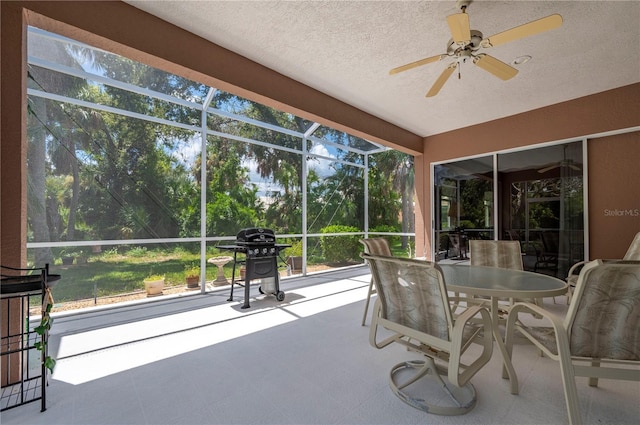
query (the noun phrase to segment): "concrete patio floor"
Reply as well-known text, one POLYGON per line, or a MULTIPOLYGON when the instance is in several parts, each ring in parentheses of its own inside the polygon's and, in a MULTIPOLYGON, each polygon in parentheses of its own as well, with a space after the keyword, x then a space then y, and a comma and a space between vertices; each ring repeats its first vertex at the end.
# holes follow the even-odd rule
MULTIPOLYGON (((449 417, 424 413, 401 402, 388 387, 388 373, 394 364, 418 356, 394 345, 379 351, 368 345, 369 327, 360 325, 370 274, 366 266, 284 280, 280 287, 287 294, 283 303, 252 288, 251 309, 242 310, 242 296, 228 303, 228 287, 209 293, 91 310, 55 317, 50 348, 58 363, 47 389, 47 410, 40 414, 38 401, 2 412, 1 424, 420 424, 560 424, 568 422, 558 363, 539 355, 533 346, 523 342, 514 347, 513 361, 520 383, 520 395, 510 395, 508 381, 501 379, 501 359, 496 349, 491 362, 471 380, 479 394, 476 408, 466 415, 449 417)), ((578 391, 584 424, 637 424, 640 416, 640 383, 601 380, 598 389, 587 386, 586 379, 579 379, 578 391)), ((549 298, 544 305, 558 314, 565 314, 565 297, 558 297, 556 305, 549 298)))

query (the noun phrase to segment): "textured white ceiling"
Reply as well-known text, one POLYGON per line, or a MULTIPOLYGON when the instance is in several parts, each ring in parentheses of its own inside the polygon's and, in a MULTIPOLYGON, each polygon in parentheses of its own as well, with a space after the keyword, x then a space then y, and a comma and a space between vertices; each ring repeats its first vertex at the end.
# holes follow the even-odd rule
POLYGON ((485 37, 558 12, 565 20, 560 28, 489 49, 485 52, 507 63, 522 55, 530 55, 534 59, 518 67, 520 74, 508 81, 503 81, 468 62, 462 66, 460 80, 455 73, 436 97, 425 99, 425 94, 450 61, 445 60, 391 76, 390 69, 413 61, 445 52, 450 33, 445 19, 447 15, 458 13, 453 0, 440 1, 152 1, 126 1, 132 5, 360 109, 422 136, 433 135, 630 84, 640 82, 640 1, 488 1, 474 0, 468 8, 472 29, 480 30, 485 37))

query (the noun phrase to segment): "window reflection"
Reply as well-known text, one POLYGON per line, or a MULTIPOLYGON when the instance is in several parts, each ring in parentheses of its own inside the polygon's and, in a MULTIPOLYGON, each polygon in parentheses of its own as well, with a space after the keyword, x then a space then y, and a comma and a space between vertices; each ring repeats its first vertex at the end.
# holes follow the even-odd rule
POLYGON ((570 265, 584 258, 584 241, 582 155, 582 142, 575 142, 519 152, 498 155, 500 180, 510 188, 509 193, 510 198, 505 200, 510 205, 501 221, 504 229, 502 238, 521 240, 524 254, 523 258, 525 269, 548 274, 564 277, 570 265))
POLYGON ((466 259, 466 239, 506 239, 521 241, 525 269, 565 278, 568 267, 584 258, 584 211, 582 161, 582 142, 576 142, 496 155, 498 166, 498 193, 494 197, 493 166, 493 156, 465 160, 436 165, 434 171, 435 258, 439 260, 466 259), (495 227, 500 230, 494 235, 493 210, 494 198, 497 202, 498 222, 495 227))
POLYGON ((483 157, 435 166, 435 171, 436 217, 436 234, 438 251, 437 255, 438 259, 467 259, 467 239, 493 239, 493 161, 492 157, 483 157))

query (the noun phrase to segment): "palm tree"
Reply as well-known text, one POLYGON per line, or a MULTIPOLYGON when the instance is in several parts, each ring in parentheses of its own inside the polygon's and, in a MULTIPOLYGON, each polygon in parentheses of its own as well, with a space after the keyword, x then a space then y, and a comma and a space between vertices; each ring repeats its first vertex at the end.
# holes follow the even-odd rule
MULTIPOLYGON (((67 152, 71 153, 71 159, 67 158, 67 164, 74 162, 75 149, 72 140, 67 138, 57 138, 55 133, 65 134, 66 129, 60 124, 66 120, 60 116, 60 109, 50 107, 50 101, 37 97, 30 97, 28 105, 28 147, 29 151, 28 170, 29 194, 27 198, 30 224, 33 232, 33 239, 40 242, 45 242, 58 239, 58 234, 51 235, 48 217, 46 186, 47 148, 55 150, 53 146, 63 147, 67 152)), ((73 95, 85 85, 83 81, 66 75, 46 70, 30 64, 28 72, 28 85, 33 88, 45 91, 51 91, 65 95, 73 95)), ((30 55, 38 57, 45 57, 65 66, 81 68, 74 57, 65 45, 40 37, 30 37, 28 47, 30 55)), ((53 263, 53 256, 49 248, 40 248, 35 251, 35 265, 39 266, 45 263, 53 263)), ((77 195, 77 178, 73 189, 77 195)), ((59 160, 57 166, 65 168, 59 160)), ((76 208, 71 208, 72 214, 75 214, 76 208)), ((77 167, 73 176, 77 176, 77 167)))

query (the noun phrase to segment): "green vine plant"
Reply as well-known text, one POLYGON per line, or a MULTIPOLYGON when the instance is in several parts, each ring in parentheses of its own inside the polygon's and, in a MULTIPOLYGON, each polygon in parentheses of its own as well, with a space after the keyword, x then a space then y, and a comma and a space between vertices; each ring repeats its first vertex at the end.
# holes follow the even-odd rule
POLYGON ((56 360, 47 354, 47 339, 45 335, 48 337, 48 333, 51 328, 53 321, 50 315, 54 303, 50 288, 46 288, 45 292, 46 292, 42 307, 42 312, 40 324, 34 330, 40 337, 40 341, 35 342, 34 347, 41 352, 41 355, 44 360, 45 366, 52 374, 56 364, 56 360))

